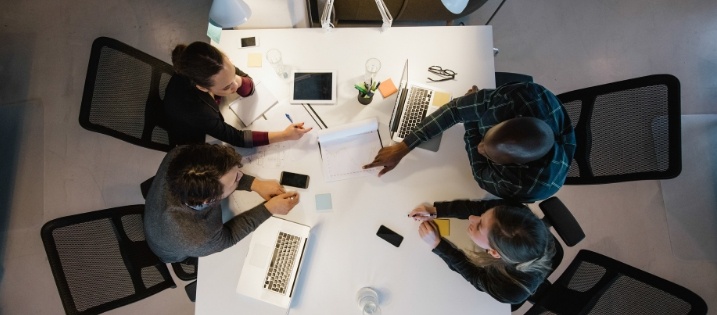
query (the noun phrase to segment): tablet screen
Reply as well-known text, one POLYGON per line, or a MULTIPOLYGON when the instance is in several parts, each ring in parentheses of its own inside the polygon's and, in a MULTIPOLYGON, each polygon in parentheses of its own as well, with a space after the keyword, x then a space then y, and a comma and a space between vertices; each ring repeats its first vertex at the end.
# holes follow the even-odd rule
POLYGON ((333 72, 295 72, 294 77, 293 100, 314 101, 319 100, 332 101, 332 90, 333 72))

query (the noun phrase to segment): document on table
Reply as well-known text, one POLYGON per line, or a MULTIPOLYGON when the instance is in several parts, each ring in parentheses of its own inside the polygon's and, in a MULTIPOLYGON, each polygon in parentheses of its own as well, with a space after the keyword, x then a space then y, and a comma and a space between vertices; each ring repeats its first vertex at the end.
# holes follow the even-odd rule
POLYGON ((259 80, 254 80, 255 88, 255 92, 251 96, 245 97, 240 97, 230 103, 229 107, 246 126, 250 125, 273 106, 277 103, 277 99, 265 85, 259 80))
POLYGON ((382 147, 380 138, 378 132, 378 122, 376 118, 372 118, 365 120, 351 123, 337 127, 321 130, 318 135, 318 141, 320 146, 322 159, 322 165, 325 181, 329 182, 369 175, 376 175, 380 168, 374 168, 365 170, 361 167, 366 164, 372 162, 376 154, 382 147))
POLYGON ((314 128, 311 132, 304 134, 299 140, 289 140, 271 144, 264 146, 256 147, 256 153, 249 155, 243 155, 243 164, 264 167, 280 169, 285 167, 286 163, 292 162, 306 156, 308 152, 316 149, 316 134, 318 129, 307 112, 302 107, 292 106, 287 102, 283 101, 279 101, 270 111, 265 114, 266 120, 262 119, 258 119, 252 124, 251 129, 257 131, 281 131, 288 127, 291 123, 286 116, 288 114, 296 123, 303 122, 305 128, 314 128))

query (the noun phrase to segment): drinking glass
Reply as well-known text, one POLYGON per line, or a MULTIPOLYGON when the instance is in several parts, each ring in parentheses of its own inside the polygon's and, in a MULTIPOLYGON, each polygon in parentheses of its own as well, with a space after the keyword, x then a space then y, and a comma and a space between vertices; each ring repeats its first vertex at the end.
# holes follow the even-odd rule
POLYGON ((357 300, 359 309, 361 309, 364 315, 380 315, 381 311, 379 306, 378 293, 373 289, 369 287, 364 287, 359 290, 357 294, 357 300))
POLYGON ((282 55, 280 51, 276 49, 270 49, 266 54, 266 58, 269 62, 273 68, 275 72, 279 77, 284 79, 288 78, 288 73, 286 67, 283 63, 282 59, 282 55))
POLYGON ((376 58, 371 58, 366 61, 365 66, 365 71, 364 82, 368 84, 373 84, 371 83, 376 82, 375 78, 377 73, 381 68, 381 62, 376 58))

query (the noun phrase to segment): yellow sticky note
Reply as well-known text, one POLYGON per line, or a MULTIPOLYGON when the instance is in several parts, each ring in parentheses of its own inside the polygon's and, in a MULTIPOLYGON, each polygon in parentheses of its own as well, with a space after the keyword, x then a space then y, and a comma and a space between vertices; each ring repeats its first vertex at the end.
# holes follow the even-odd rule
POLYGON ((250 53, 248 56, 248 67, 262 67, 262 54, 260 53, 250 53))
POLYGON ((448 93, 435 91, 434 93, 434 97, 431 105, 438 107, 442 106, 448 103, 451 99, 451 94, 448 93))
POLYGON ((450 234, 450 223, 449 219, 434 219, 433 221, 435 222, 438 227, 440 236, 445 237, 449 236, 450 234))

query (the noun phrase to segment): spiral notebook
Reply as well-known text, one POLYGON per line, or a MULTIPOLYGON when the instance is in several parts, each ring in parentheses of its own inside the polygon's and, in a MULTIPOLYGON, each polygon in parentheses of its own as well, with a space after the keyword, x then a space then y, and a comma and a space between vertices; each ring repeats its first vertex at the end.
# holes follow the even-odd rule
POLYGON ((370 175, 376 175, 380 168, 375 168, 364 170, 362 166, 372 162, 376 154, 382 147, 380 136, 378 132, 378 122, 376 118, 372 118, 366 120, 355 122, 340 126, 322 130, 319 132, 318 139, 322 160, 322 167, 326 183, 329 182, 370 175))

